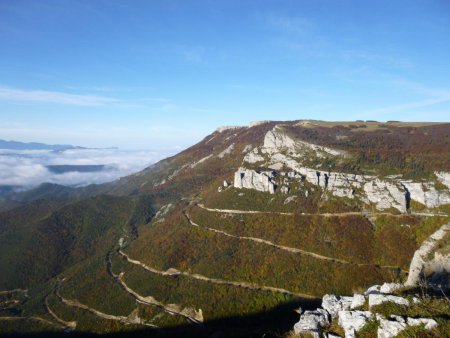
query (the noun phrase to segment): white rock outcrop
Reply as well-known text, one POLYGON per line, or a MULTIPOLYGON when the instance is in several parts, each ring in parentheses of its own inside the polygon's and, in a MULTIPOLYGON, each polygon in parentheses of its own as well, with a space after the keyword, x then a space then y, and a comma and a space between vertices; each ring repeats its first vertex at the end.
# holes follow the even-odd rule
POLYGON ((276 185, 273 180, 275 176, 273 171, 269 171, 259 172, 243 168, 241 168, 235 173, 234 180, 234 187, 241 189, 243 188, 252 189, 263 192, 268 192, 272 194, 276 191, 276 185))
POLYGON ((434 319, 426 318, 407 318, 407 324, 411 326, 418 326, 423 324, 425 327, 425 329, 430 330, 438 326, 438 324, 434 319))
POLYGON ((190 168, 194 168, 198 165, 202 163, 203 163, 215 155, 213 154, 211 154, 195 162, 190 165, 190 168))
POLYGON ((267 120, 262 120, 260 121, 254 121, 250 122, 248 127, 250 128, 258 126, 264 124, 271 122, 267 120))
POLYGON ((216 129, 216 131, 220 133, 221 133, 228 130, 235 130, 243 128, 246 128, 242 126, 223 126, 216 129))
POLYGON ((383 283, 385 284, 381 285, 380 290, 379 288, 380 293, 387 294, 391 294, 396 291, 402 288, 404 286, 400 283, 383 283))
POLYGON ((380 294, 381 292, 380 293, 381 286, 379 285, 374 285, 370 287, 366 290, 366 291, 364 295, 367 297, 368 296, 371 294, 380 294))
POLYGON ((320 338, 323 328, 330 324, 329 317, 328 313, 322 309, 318 309, 313 311, 306 311, 301 315, 300 319, 294 326, 294 330, 296 334, 309 334, 316 338, 320 338))
POLYGON ((290 190, 291 189, 287 186, 283 186, 280 188, 280 192, 284 194, 288 194, 290 190))
MULTIPOLYGON (((304 158, 314 156, 321 158, 329 156, 347 156, 343 151, 304 142, 293 138, 283 129, 281 125, 277 125, 266 133, 262 146, 254 148, 245 154, 244 163, 264 165, 265 167, 280 170, 284 167, 290 168, 295 174, 299 175, 308 182, 327 190, 333 195, 339 197, 353 198, 358 197, 363 201, 374 206, 380 210, 394 208, 402 212, 406 212, 410 200, 414 200, 430 208, 450 203, 450 191, 436 189, 433 182, 415 182, 408 180, 402 180, 400 175, 392 175, 382 179, 372 176, 333 172, 306 167, 302 165, 304 158)), ((450 189, 450 173, 444 172, 434 172, 438 180, 450 189)))
POLYGON ((354 294, 353 298, 352 296, 352 301, 350 305, 350 309, 353 310, 364 305, 366 300, 365 296, 361 294, 354 294))
POLYGON ((247 144, 249 145, 246 145, 242 151, 242 153, 247 153, 249 151, 253 149, 251 148, 253 148, 251 144, 247 144))
POLYGON ((271 153, 281 151, 295 151, 296 147, 296 141, 284 133, 278 131, 276 127, 272 130, 267 132, 264 139, 263 148, 263 152, 271 153))
POLYGON ((155 223, 159 223, 164 221, 165 219, 164 217, 167 215, 170 210, 174 208, 173 204, 169 203, 170 204, 164 205, 158 210, 153 218, 153 220, 155 223))
POLYGON ((368 300, 369 308, 370 308, 374 306, 379 305, 386 302, 391 302, 399 305, 408 306, 410 305, 410 302, 405 298, 397 296, 381 294, 371 294, 368 296, 368 300))
POLYGON ((412 199, 424 205, 429 208, 437 207, 441 205, 450 203, 450 196, 447 191, 440 191, 435 188, 433 183, 429 182, 419 182, 405 181, 401 181, 402 186, 408 191, 412 199))
POLYGON ((439 181, 446 186, 447 186, 448 189, 450 189, 450 173, 448 172, 437 172, 436 170, 435 174, 439 181))
POLYGON ((272 130, 267 132, 264 139, 263 151, 270 153, 282 151, 287 151, 293 154, 300 154, 307 150, 311 150, 316 153, 316 155, 320 157, 324 157, 324 154, 335 156, 342 154, 342 151, 338 151, 334 149, 305 142, 297 140, 295 140, 286 134, 280 126, 275 126, 272 130))
POLYGON ((406 200, 405 191, 401 191, 398 186, 389 182, 381 180, 377 178, 368 182, 364 184, 363 188, 368 201, 376 205, 377 209, 384 210, 392 207, 397 209, 402 212, 406 212, 406 200))
POLYGON ((398 316, 396 316, 390 320, 387 319, 382 316, 378 315, 377 316, 377 320, 378 320, 380 324, 377 331, 377 337, 380 338, 392 338, 396 336, 402 331, 406 328, 407 325, 404 319, 398 316))
POLYGON ((282 169, 284 167, 283 163, 277 162, 278 163, 274 163, 268 166, 268 168, 278 171, 282 169))
POLYGON ((374 315, 369 311, 340 311, 338 314, 339 321, 338 322, 340 326, 344 329, 346 338, 356 338, 356 332, 362 329, 366 324, 374 315))
POLYGON ((450 223, 447 223, 431 235, 423 242, 419 249, 415 252, 410 265, 408 277, 404 285, 413 287, 418 285, 422 276, 421 276, 427 269, 435 272, 440 272, 445 271, 450 273, 450 255, 439 255, 439 253, 434 253, 434 259, 429 258, 430 254, 434 251, 438 241, 444 238, 450 231, 450 223))
POLYGON ((336 318, 338 315, 339 311, 348 310, 349 310, 353 301, 353 297, 341 297, 327 294, 323 297, 322 302, 322 308, 326 310, 330 315, 332 318, 336 318))
POLYGON ((428 318, 406 318, 396 315, 391 315, 388 319, 380 314, 371 312, 370 306, 378 305, 387 302, 392 302, 406 306, 409 306, 409 301, 402 297, 379 293, 381 288, 385 292, 397 290, 400 284, 394 283, 386 283, 381 286, 377 285, 371 287, 363 294, 355 294, 351 297, 342 297, 330 294, 323 297, 322 302, 322 307, 313 311, 306 311, 300 316, 300 320, 295 324, 294 328, 295 334, 308 334, 314 337, 335 337, 323 332, 333 319, 338 318, 338 324, 345 330, 345 338, 357 337, 360 330, 367 324, 369 320, 376 319, 379 324, 377 334, 378 338, 390 338, 394 337, 409 326, 413 326, 424 325, 424 328, 428 330, 435 328, 438 324, 434 319, 428 318), (359 311, 354 309, 364 305, 368 298, 370 311, 359 311))
POLYGON ((244 162, 253 164, 254 163, 261 162, 265 160, 265 158, 259 154, 258 148, 254 148, 254 149, 246 154, 244 158, 244 162))
POLYGON ((391 338, 395 337, 408 326, 415 326, 424 325, 426 330, 430 330, 439 325, 434 319, 424 318, 404 318, 400 316, 393 315, 388 319, 378 314, 376 316, 380 324, 377 333, 377 338, 391 338))
POLYGON ((220 153, 219 154, 218 156, 219 158, 223 158, 227 155, 231 154, 231 153, 234 149, 234 143, 230 145, 220 153))

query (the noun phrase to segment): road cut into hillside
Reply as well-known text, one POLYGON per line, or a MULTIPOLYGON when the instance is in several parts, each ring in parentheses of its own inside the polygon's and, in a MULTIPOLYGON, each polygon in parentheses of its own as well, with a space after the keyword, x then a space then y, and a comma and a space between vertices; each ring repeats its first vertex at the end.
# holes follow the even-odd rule
POLYGON ((194 323, 199 324, 203 323, 203 316, 201 308, 197 311, 191 308, 183 308, 182 310, 180 305, 174 304, 164 304, 158 301, 151 296, 145 296, 141 295, 129 287, 125 282, 123 278, 125 273, 121 272, 118 277, 118 280, 122 287, 139 302, 145 305, 149 305, 156 306, 162 308, 166 312, 173 315, 178 315, 182 316, 186 318, 194 323))
POLYGON ((350 264, 349 262, 344 260, 325 256, 315 253, 296 248, 280 245, 274 243, 264 239, 254 237, 240 236, 230 234, 224 231, 200 225, 196 223, 192 220, 187 212, 184 212, 184 214, 190 224, 196 227, 203 228, 213 232, 221 234, 228 237, 235 238, 241 240, 247 240, 252 241, 258 243, 264 244, 283 250, 293 253, 297 253, 313 257, 318 259, 341 263, 344 264, 350 264))
MULTIPOLYGON (((112 265, 109 252, 107 256, 107 271, 120 285, 125 291, 129 294, 138 302, 145 305, 153 306, 157 307, 161 309, 165 312, 172 315, 179 315, 184 317, 193 322, 198 324, 203 322, 202 310, 196 311, 190 308, 185 308, 181 310, 181 306, 174 304, 170 304, 166 305, 161 302, 157 301, 154 297, 150 296, 145 296, 141 295, 131 288, 126 284, 123 277, 125 273, 115 274, 112 270, 112 265)), ((119 250, 118 253, 127 258, 128 261, 128 256, 119 250)))
POLYGON ((15 321, 28 320, 40 322, 52 327, 60 329, 66 328, 58 323, 55 323, 44 318, 37 316, 28 316, 30 317, 24 316, 0 316, 0 321, 15 321))
MULTIPOLYGON (((350 264, 358 266, 375 266, 379 268, 388 269, 400 269, 396 266, 384 265, 373 264, 367 263, 356 263, 333 257, 326 256, 322 255, 312 252, 297 248, 280 245, 264 239, 255 237, 241 236, 233 235, 221 230, 216 229, 205 226, 200 225, 196 223, 190 218, 188 213, 185 210, 183 213, 187 219, 190 224, 196 227, 205 229, 228 237, 237 239, 242 240, 247 240, 266 245, 282 250, 292 253, 299 254, 312 257, 317 259, 330 261, 336 263, 346 264, 350 264)), ((404 273, 408 273, 408 270, 401 269, 404 273)))
POLYGON ((139 320, 134 319, 130 316, 127 317, 108 314, 102 312, 92 308, 82 303, 77 300, 72 300, 64 298, 60 293, 60 289, 64 280, 63 278, 58 284, 55 290, 55 295, 59 298, 61 302, 68 306, 78 308, 89 312, 100 318, 114 321, 118 321, 124 324, 131 324, 148 326, 157 328, 157 326, 151 324, 143 323, 139 320))
POLYGON ((6 290, 0 291, 0 295, 7 295, 17 293, 24 293, 26 295, 28 291, 27 289, 14 289, 10 290, 6 290))
POLYGON ((165 271, 162 271, 152 268, 145 264, 137 260, 130 258, 127 254, 120 250, 119 249, 118 253, 125 257, 128 262, 142 267, 149 272, 164 276, 172 276, 181 275, 198 280, 210 283, 222 285, 229 285, 243 288, 253 290, 260 290, 273 292, 287 294, 298 297, 302 298, 313 299, 317 298, 311 295, 293 292, 285 289, 275 287, 267 286, 263 286, 251 283, 238 281, 231 281, 214 278, 207 277, 203 275, 192 273, 185 271, 180 271, 176 269, 172 268, 165 271))
POLYGON ((418 212, 414 212, 403 214, 398 214, 386 212, 369 212, 357 211, 334 213, 299 213, 287 212, 267 211, 249 210, 229 209, 209 208, 204 205, 200 203, 196 203, 196 206, 208 211, 213 212, 231 214, 269 214, 291 216, 297 215, 308 216, 335 217, 358 216, 373 216, 380 215, 396 217, 401 217, 407 215, 428 217, 441 216, 450 216, 445 213, 434 213, 418 212))
POLYGON ((59 317, 50 307, 48 303, 48 295, 45 299, 45 306, 48 313, 60 324, 67 330, 75 330, 77 325, 77 322, 75 321, 66 321, 59 317))

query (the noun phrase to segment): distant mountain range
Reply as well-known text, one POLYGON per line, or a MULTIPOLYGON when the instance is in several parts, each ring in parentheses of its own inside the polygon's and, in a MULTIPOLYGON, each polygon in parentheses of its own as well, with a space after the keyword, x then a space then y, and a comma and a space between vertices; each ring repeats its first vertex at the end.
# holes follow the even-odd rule
POLYGON ((101 164, 99 165, 47 165, 46 167, 53 173, 57 174, 61 174, 69 172, 81 172, 85 173, 92 172, 98 172, 106 169, 106 165, 101 164))
POLYGON ((54 145, 50 145, 42 143, 33 142, 27 143, 15 141, 8 141, 0 139, 0 149, 23 150, 56 150, 58 151, 72 149, 84 149, 86 148, 70 145, 60 145, 58 144, 54 145))

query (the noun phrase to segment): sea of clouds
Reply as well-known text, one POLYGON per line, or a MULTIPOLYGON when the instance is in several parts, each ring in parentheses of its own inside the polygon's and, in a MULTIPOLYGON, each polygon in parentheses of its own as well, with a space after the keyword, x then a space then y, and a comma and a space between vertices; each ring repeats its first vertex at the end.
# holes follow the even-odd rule
POLYGON ((34 150, 12 150, 0 149, 0 186, 13 186, 19 188, 20 190, 32 188, 42 183, 54 183, 69 186, 77 187, 95 183, 105 183, 116 179, 139 171, 145 168, 161 159, 174 154, 177 150, 164 150, 160 151, 144 150, 140 150, 128 151, 116 149, 73 149, 62 151, 34 150), (45 166, 50 165, 106 165, 105 169, 101 171, 91 172, 67 172, 58 174, 51 171, 45 166))

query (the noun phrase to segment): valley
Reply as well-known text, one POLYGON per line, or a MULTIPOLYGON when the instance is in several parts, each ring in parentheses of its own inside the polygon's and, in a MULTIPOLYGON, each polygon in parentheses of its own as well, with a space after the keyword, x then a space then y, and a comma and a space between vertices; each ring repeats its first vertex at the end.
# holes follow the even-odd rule
MULTIPOLYGON (((0 332, 17 332, 17 321, 24 333, 117 333, 183 336, 183 332, 192 332, 192 336, 209 336, 217 331, 238 336, 257 334, 281 336, 291 329, 298 318, 294 311, 300 306, 304 309, 316 309, 325 294, 351 295, 375 284, 407 281, 412 258, 423 242, 450 220, 449 156, 448 124, 366 123, 367 127, 354 129, 351 124, 314 121, 269 122, 244 127, 222 128, 190 148, 137 173, 109 183, 65 191, 56 198, 50 193, 28 194, 4 204, 0 217, 0 304, 0 332), (386 146, 385 139, 400 140, 395 151, 386 146), (362 158, 359 151, 370 143, 370 158, 362 158), (427 156, 443 150, 447 154, 429 161, 427 156), (419 155, 413 150, 429 148, 427 155, 419 155), (422 164, 411 169, 412 158, 422 164), (412 132, 423 136, 414 139, 407 136, 412 132), (233 327, 228 327, 227 320, 233 320, 233 327), (403 158, 401 166, 394 158, 403 158), (379 158, 375 165, 371 156, 379 158)), ((447 256, 448 238, 445 232, 439 240, 439 254, 447 256)), ((426 266, 440 269, 445 259, 426 266)), ((423 260, 433 260, 434 248, 423 260)), ((427 271, 431 279, 436 270, 427 271)))

